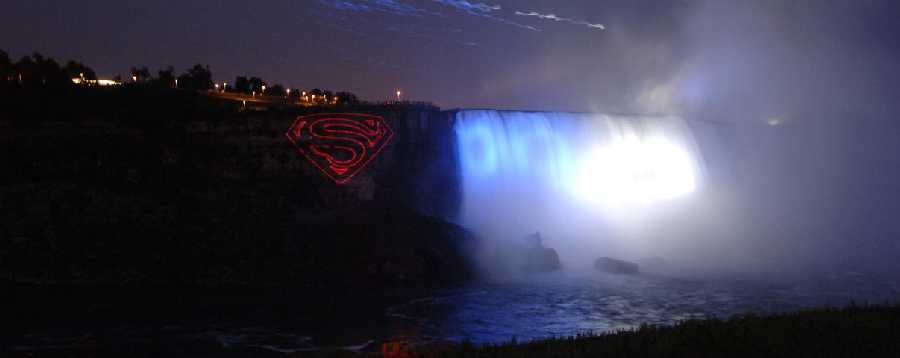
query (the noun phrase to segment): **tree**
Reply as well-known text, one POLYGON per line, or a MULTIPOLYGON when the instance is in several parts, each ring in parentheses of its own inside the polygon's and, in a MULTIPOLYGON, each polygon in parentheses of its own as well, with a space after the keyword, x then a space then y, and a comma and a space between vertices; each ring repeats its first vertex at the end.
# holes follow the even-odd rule
POLYGON ((13 65, 7 53, 1 50, 0 51, 0 81, 13 81, 14 73, 13 65))
POLYGON ((174 69, 172 66, 168 66, 166 69, 162 69, 158 71, 158 75, 157 79, 158 83, 161 87, 175 87, 175 82, 174 69))
POLYGON ((149 69, 145 66, 140 68, 132 67, 130 71, 132 78, 135 82, 145 82, 150 80, 150 76, 149 69))
POLYGON ((334 94, 337 98, 337 104, 348 104, 352 105, 359 104, 359 100, 357 96, 351 92, 341 91, 334 94))
POLYGON ((285 91, 284 87, 280 84, 276 84, 266 89, 266 93, 267 95, 276 96, 283 96, 285 95, 285 91))
POLYGON ((250 91, 250 85, 248 80, 247 77, 243 76, 237 76, 235 80, 234 86, 234 90, 239 93, 249 93, 250 91))
POLYGON ((261 78, 255 77, 251 77, 249 80, 250 87, 250 91, 262 92, 262 87, 266 84, 261 78))
POLYGON ((196 64, 192 68, 188 69, 186 73, 179 76, 179 87, 182 87, 195 90, 208 90, 213 87, 212 74, 208 66, 205 66, 200 64, 196 64))
POLYGON ((96 80, 97 77, 93 69, 90 68, 79 62, 69 60, 63 68, 63 70, 69 78, 82 78, 85 80, 96 80))
POLYGON ((15 81, 21 79, 22 84, 26 86, 51 86, 55 87, 71 85, 71 78, 67 77, 65 73, 56 61, 51 58, 46 58, 38 53, 34 53, 31 57, 25 56, 13 66, 16 76, 15 81))

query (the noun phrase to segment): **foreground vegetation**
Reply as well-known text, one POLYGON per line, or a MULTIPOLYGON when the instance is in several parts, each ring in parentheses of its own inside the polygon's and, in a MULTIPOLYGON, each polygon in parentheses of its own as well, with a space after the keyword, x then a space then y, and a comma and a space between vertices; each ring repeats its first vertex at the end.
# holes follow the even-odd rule
POLYGON ((844 308, 826 308, 765 316, 751 314, 735 316, 727 320, 711 319, 686 321, 674 326, 645 326, 632 330, 523 342, 511 341, 503 344, 479 346, 466 343, 448 346, 414 348, 407 352, 354 353, 350 352, 320 352, 313 355, 331 357, 354 356, 441 357, 690 357, 900 357, 900 305, 875 305, 871 306, 852 306, 844 308))

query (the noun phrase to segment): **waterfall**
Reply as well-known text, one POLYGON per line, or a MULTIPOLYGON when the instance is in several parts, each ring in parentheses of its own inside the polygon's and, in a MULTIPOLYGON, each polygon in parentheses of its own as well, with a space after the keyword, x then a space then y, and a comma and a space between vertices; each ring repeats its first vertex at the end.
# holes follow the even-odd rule
POLYGON ((688 123, 677 116, 628 116, 585 113, 532 112, 485 110, 460 110, 454 116, 462 191, 462 200, 459 217, 462 224, 487 237, 514 240, 537 230, 553 238, 592 238, 614 246, 617 240, 602 240, 622 234, 613 232, 618 222, 635 219, 679 202, 687 201, 703 187, 706 169, 688 123))

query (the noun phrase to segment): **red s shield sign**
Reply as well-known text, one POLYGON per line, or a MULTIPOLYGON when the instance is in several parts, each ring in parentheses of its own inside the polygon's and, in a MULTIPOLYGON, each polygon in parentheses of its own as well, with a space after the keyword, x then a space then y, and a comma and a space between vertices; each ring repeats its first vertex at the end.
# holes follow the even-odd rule
POLYGON ((285 135, 305 157, 324 174, 340 185, 349 181, 380 153, 393 136, 393 132, 382 117, 371 115, 338 113, 340 114, 317 114, 298 117, 285 135))

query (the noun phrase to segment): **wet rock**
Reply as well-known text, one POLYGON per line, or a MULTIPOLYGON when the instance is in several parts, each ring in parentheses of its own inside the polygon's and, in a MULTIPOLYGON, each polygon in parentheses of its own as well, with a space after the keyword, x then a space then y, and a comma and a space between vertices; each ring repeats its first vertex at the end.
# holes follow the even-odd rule
POLYGON ((639 273, 639 266, 637 263, 606 257, 601 257, 594 261, 594 268, 601 271, 618 274, 635 274, 639 273))
POLYGON ((639 260, 638 262, 642 271, 646 272, 663 273, 671 271, 671 265, 668 261, 661 257, 655 256, 650 257, 646 257, 639 260))
POLYGON ((529 248, 526 255, 526 270, 533 272, 546 272, 559 270, 561 266, 558 254, 554 249, 542 247, 529 248))
POLYGON ((559 257, 556 251, 551 248, 543 247, 542 240, 539 231, 525 238, 526 249, 524 255, 524 263, 526 271, 533 272, 546 272, 558 270, 561 267, 559 257))

